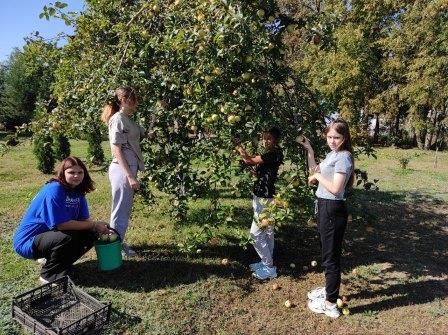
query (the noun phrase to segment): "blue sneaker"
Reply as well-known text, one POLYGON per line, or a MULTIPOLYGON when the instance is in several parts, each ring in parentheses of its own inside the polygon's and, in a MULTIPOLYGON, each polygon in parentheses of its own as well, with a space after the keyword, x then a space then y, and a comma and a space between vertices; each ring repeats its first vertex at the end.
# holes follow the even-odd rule
POLYGON ((260 262, 250 264, 249 266, 252 271, 256 271, 257 269, 262 267, 263 266, 265 265, 260 261, 260 262))
POLYGON ((260 280, 273 279, 277 277, 276 267, 275 266, 271 267, 268 267, 263 265, 263 266, 259 268, 252 274, 255 278, 260 280))

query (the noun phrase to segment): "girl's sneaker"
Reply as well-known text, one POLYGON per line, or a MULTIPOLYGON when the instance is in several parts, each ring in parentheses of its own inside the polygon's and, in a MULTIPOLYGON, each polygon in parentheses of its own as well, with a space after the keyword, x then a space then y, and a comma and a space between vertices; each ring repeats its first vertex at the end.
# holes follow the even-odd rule
POLYGON ((307 295, 308 299, 312 300, 326 298, 326 292, 325 287, 318 287, 308 292, 307 295))
POLYGON ((321 299, 309 300, 308 301, 308 308, 313 312, 319 314, 324 314, 332 318, 338 318, 341 314, 336 304, 335 303, 332 307, 328 307, 326 303, 325 298, 319 298, 321 299))
POLYGON ((261 261, 259 262, 250 264, 249 266, 252 271, 255 271, 260 268, 264 266, 264 265, 261 261))
POLYGON ((122 245, 122 250, 121 252, 123 257, 127 257, 129 258, 137 256, 137 253, 126 244, 124 242, 122 245))
POLYGON ((47 260, 45 259, 47 258, 39 258, 35 260, 37 261, 36 262, 42 265, 42 266, 45 265, 47 260))
POLYGON ((49 282, 49 281, 45 279, 41 276, 40 276, 38 280, 39 281, 41 285, 48 284, 49 282))
POLYGON ((255 278, 260 280, 273 279, 277 277, 276 267, 275 266, 271 267, 268 267, 263 265, 263 266, 259 268, 252 274, 255 278))

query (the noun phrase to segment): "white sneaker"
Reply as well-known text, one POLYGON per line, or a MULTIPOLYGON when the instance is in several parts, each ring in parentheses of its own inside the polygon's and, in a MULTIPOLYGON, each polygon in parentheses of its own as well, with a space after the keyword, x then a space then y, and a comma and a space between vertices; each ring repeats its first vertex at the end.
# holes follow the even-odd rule
POLYGON ((122 246, 122 250, 121 252, 123 257, 129 257, 129 258, 137 256, 137 253, 128 246, 127 244, 123 243, 122 246))
POLYGON ((338 318, 341 314, 336 304, 335 304, 331 307, 327 306, 325 298, 320 298, 322 299, 308 300, 308 308, 313 312, 319 314, 324 314, 332 318, 338 318))
POLYGON ((275 266, 271 267, 268 267, 263 265, 263 266, 257 269, 252 275, 257 279, 261 280, 272 279, 277 277, 276 267, 275 266))
POLYGON ((38 279, 40 283, 40 284, 45 285, 43 284, 47 284, 50 282, 42 277, 38 277, 40 278, 38 279))
POLYGON ((46 264, 47 259, 45 258, 40 258, 36 259, 36 262, 42 265, 42 266, 46 264))
POLYGON ((314 289, 308 292, 307 291, 307 295, 308 299, 312 300, 326 298, 326 292, 325 287, 318 287, 314 289))
POLYGON ((265 265, 260 261, 260 262, 250 264, 249 267, 252 271, 255 271, 265 265))

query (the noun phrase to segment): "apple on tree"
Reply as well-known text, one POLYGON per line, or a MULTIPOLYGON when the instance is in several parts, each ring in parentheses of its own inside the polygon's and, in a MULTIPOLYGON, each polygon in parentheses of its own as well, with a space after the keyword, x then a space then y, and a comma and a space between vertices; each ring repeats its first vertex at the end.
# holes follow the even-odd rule
POLYGON ((249 81, 252 79, 252 74, 248 72, 245 72, 240 76, 244 79, 242 80, 249 81))
POLYGON ((262 19, 265 17, 265 11, 262 9, 258 9, 256 13, 259 18, 262 19))

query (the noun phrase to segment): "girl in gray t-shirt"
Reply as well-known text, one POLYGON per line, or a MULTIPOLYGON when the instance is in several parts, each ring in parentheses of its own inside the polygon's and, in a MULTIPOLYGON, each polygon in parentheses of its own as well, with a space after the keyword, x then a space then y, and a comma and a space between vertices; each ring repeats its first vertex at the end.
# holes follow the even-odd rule
MULTIPOLYGON (((137 172, 144 170, 144 164, 140 144, 140 140, 144 133, 144 129, 136 124, 130 117, 134 112, 138 102, 136 91, 131 87, 121 87, 116 90, 114 98, 105 105, 102 114, 102 120, 108 125, 109 135, 109 139, 113 160, 109 167, 109 179, 111 184, 112 194, 112 201, 110 222, 110 226, 118 231, 123 242, 124 241, 133 204, 134 191, 139 189, 139 182, 137 179, 137 172)), ((134 257, 137 253, 129 247, 127 243, 122 243, 122 256, 134 257)))
POLYGON ((345 191, 347 186, 352 186, 354 177, 354 167, 353 152, 348 124, 342 118, 330 123, 325 132, 327 144, 331 151, 320 164, 316 164, 313 149, 308 139, 304 137, 300 143, 307 151, 307 157, 310 169, 312 173, 308 179, 309 186, 319 184, 316 193, 318 233, 320 237, 322 252, 322 264, 325 268, 325 275, 326 283, 325 287, 319 287, 308 292, 308 306, 311 311, 334 318, 340 317, 340 312, 336 303, 338 298, 341 279, 341 271, 340 262, 343 237, 347 223, 348 214, 345 203, 345 191))

